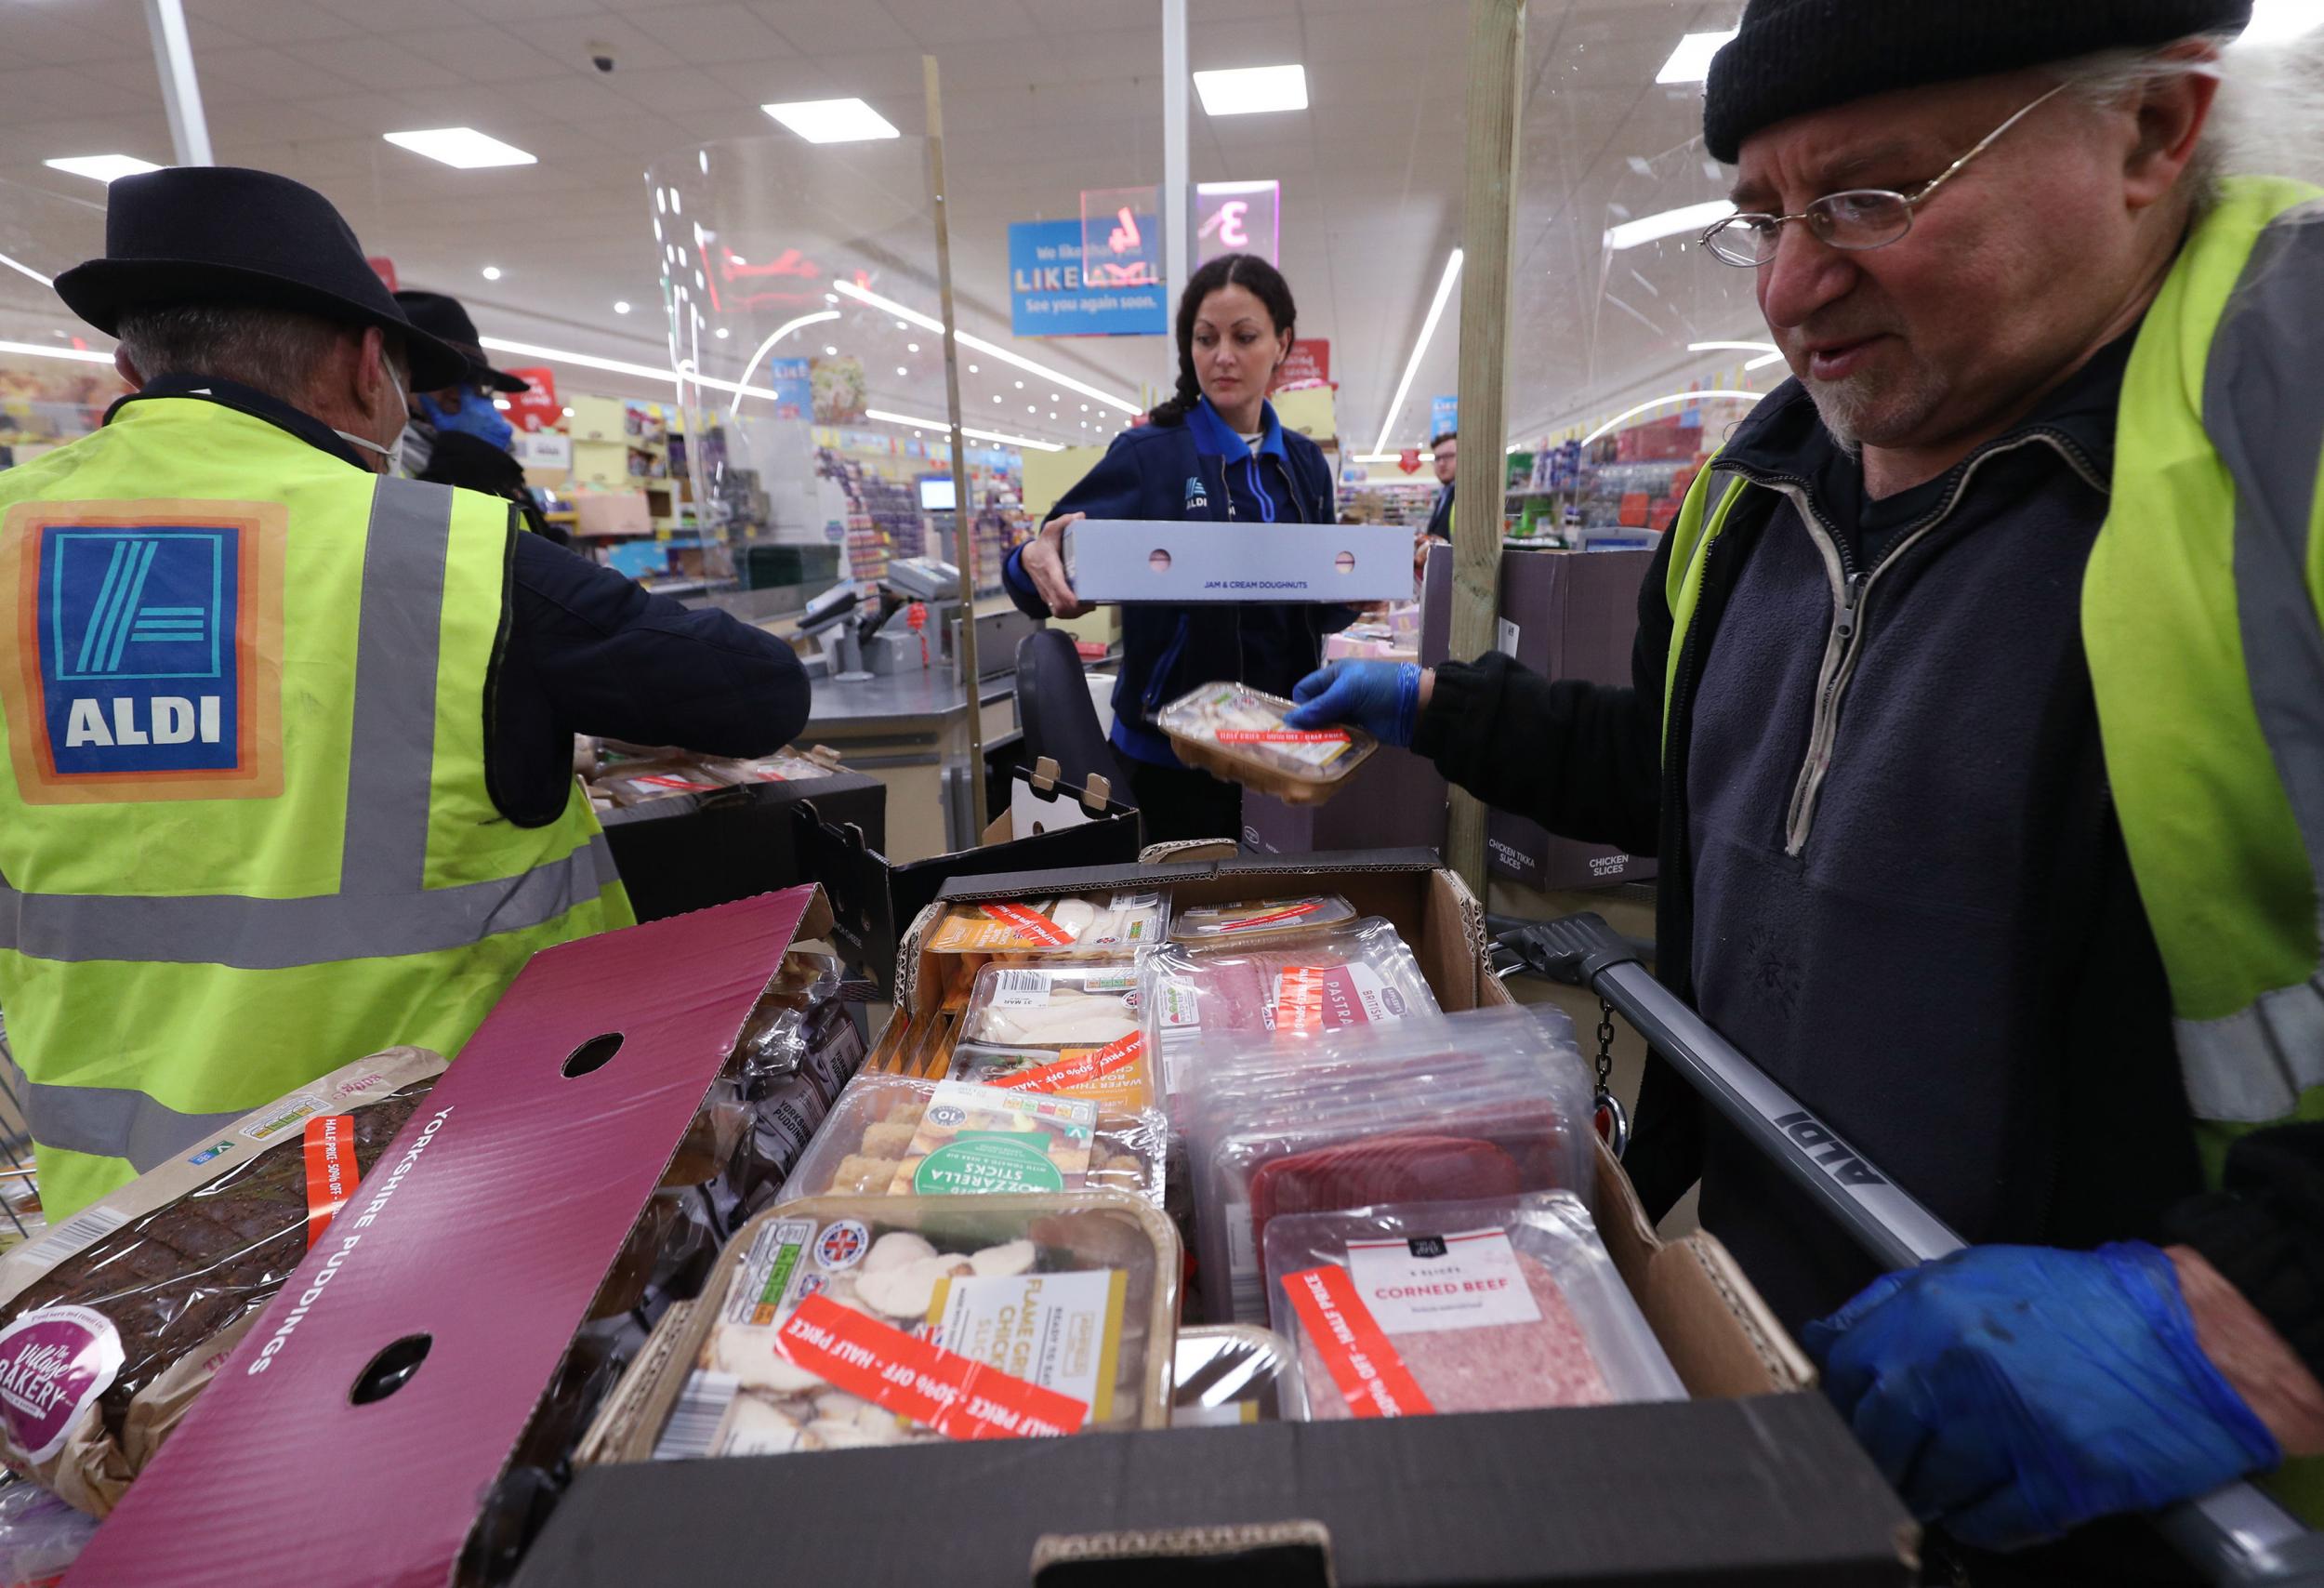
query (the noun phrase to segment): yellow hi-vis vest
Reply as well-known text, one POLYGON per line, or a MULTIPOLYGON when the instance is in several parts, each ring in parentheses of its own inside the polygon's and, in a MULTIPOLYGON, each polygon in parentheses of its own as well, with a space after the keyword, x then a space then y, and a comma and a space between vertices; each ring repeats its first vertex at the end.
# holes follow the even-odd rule
POLYGON ((504 818, 487 792, 486 680, 501 636, 512 542, 504 500, 364 472, 263 420, 199 398, 133 402, 99 431, 0 475, 0 620, 11 640, 0 673, 0 1011, 19 1069, 50 1223, 176 1154, 198 1152, 239 1117, 372 1050, 409 1042, 455 1055, 533 951, 633 920, 597 821, 576 788, 553 822, 525 828, 504 818))
MULTIPOLYGON (((2234 1137, 2266 1125, 2324 1118, 2324 195, 2304 183, 2238 178, 2194 231, 2144 322, 2123 380, 2108 511, 2086 566, 2080 617, 2109 779, 2132 867, 2171 985, 2178 1057, 2207 1171, 2215 1185, 2234 1137)), ((1750 485, 1739 480, 1711 507, 1712 465, 1696 481, 1674 527, 1667 594, 1674 618, 1669 674, 1674 678, 1701 584, 1704 554, 1750 485)), ((2324 1522, 2324 1463, 2293 1461, 2270 1484, 2314 1522, 2324 1522)))

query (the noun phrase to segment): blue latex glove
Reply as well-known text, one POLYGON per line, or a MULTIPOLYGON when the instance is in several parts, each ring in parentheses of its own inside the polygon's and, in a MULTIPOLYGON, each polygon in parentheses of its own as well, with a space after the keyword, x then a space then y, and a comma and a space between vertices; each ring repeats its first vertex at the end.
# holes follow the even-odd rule
POLYGON ((1885 1476, 1919 1515, 1970 1545, 2001 1550, 2048 1539, 2100 1515, 2155 1509, 2278 1463, 2282 1454, 2268 1430, 2202 1354, 2170 1259, 2154 1246, 2130 1241, 2089 1252, 1985 1246, 1875 1281, 1833 1317, 1805 1325, 1802 1343, 1824 1370, 1826 1389, 1885 1476))
POLYGON ((1306 676, 1294 688, 1295 709, 1284 718, 1287 729, 1311 730, 1353 722, 1387 744, 1409 748, 1417 727, 1420 668, 1409 663, 1339 661, 1306 676))
POLYGON ((501 451, 509 449, 514 429, 489 397, 472 389, 463 389, 459 406, 447 410, 439 405, 431 395, 422 394, 419 400, 431 424, 441 430, 461 431, 482 439, 501 451))

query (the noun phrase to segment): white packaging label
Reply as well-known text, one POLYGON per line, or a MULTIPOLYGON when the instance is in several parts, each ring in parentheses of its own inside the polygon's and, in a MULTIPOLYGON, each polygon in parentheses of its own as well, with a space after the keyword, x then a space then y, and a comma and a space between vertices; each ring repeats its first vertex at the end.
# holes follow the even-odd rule
POLYGON ((1359 961, 1343 964, 1290 968, 1277 973, 1267 1018, 1272 1028, 1287 1031, 1333 1029, 1347 1026, 1401 1021, 1411 1012, 1404 995, 1390 986, 1370 965, 1359 961))
POLYGON ((1088 1404, 1092 1421, 1108 1421, 1114 1417, 1112 1369, 1119 1348, 1128 1277, 1117 1269, 1083 1272, 961 1277, 945 1281, 938 1321, 930 1338, 932 1343, 1088 1404))
POLYGON ((1269 1308, 1250 1204, 1232 1200, 1221 1205, 1228 1242, 1229 1279, 1234 1315, 1240 1321, 1265 1322, 1269 1308))
POLYGON ((989 1007, 1006 1009, 1043 1008, 1050 1000, 1050 979, 1045 973, 1038 971, 1003 971, 997 975, 996 990, 989 1007))
POLYGON ((1362 1301, 1384 1332, 1392 1334, 1452 1330, 1487 1326, 1538 1322, 1541 1317, 1506 1233, 1497 1228, 1458 1234, 1351 1241, 1348 1248, 1349 1269, 1362 1301))
POLYGON ((1185 983, 1165 983, 1160 989, 1159 1023, 1165 1027, 1198 1027, 1200 1024, 1200 995, 1195 986, 1185 983))
POLYGON ((1519 625, 1505 617, 1497 619, 1498 627, 1497 650, 1512 660, 1517 658, 1521 629, 1519 625))

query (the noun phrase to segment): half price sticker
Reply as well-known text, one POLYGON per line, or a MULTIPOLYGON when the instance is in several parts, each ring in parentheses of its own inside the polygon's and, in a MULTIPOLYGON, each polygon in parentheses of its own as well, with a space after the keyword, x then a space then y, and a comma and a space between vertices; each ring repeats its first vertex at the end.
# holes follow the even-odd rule
POLYGON ((1089 1084, 1130 1066, 1142 1056, 1142 1034, 1131 1033, 1103 1048, 995 1079, 988 1083, 997 1088, 1050 1093, 1059 1092, 1089 1084))
POLYGON ((803 1300, 775 1335, 775 1354, 844 1390, 957 1440, 1059 1436, 1078 1431, 1089 1417, 1088 1403, 937 1346, 817 1295, 803 1300))
POLYGON ((983 906, 983 912, 989 918, 1010 927, 1021 940, 1049 947, 1063 947, 1073 943, 1074 937, 1046 916, 1020 905, 1004 903, 983 906))
POLYGON ((1334 1266, 1325 1266, 1287 1276, 1282 1282, 1311 1343, 1317 1348, 1333 1381, 1354 1416, 1361 1418, 1433 1415, 1434 1409, 1362 1300, 1346 1270, 1334 1266))
POLYGON ((359 1174, 354 1150, 355 1121, 351 1115, 327 1115, 310 1118, 304 1127, 303 1148, 308 1212, 306 1248, 311 1251, 358 1185, 359 1174))
POLYGON ((1345 745, 1351 743, 1350 735, 1343 730, 1300 731, 1284 729, 1230 729, 1218 731, 1215 741, 1223 745, 1265 744, 1331 744, 1345 745))

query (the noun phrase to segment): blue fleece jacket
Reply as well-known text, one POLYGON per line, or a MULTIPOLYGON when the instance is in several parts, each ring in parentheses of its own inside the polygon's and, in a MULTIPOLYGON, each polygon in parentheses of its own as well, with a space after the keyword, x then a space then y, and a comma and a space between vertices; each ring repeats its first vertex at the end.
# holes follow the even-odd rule
MULTIPOLYGON (((1255 454, 1204 399, 1176 426, 1144 426, 1117 434, 1103 458, 1058 501, 1050 517, 1078 511, 1092 518, 1327 523, 1334 521, 1334 495, 1328 463, 1311 439, 1282 429, 1270 404, 1263 406, 1265 432, 1255 454)), ((1287 697, 1298 680, 1319 665, 1322 636, 1348 625, 1354 614, 1346 607, 1251 603, 1123 607, 1123 656, 1114 699, 1113 744, 1122 752, 1148 764, 1178 764, 1167 740, 1150 722, 1162 706, 1205 682, 1232 679, 1287 697)), ((1004 562, 1004 581, 1016 605, 1037 619, 1050 615, 1022 565, 1022 548, 1004 562)))

